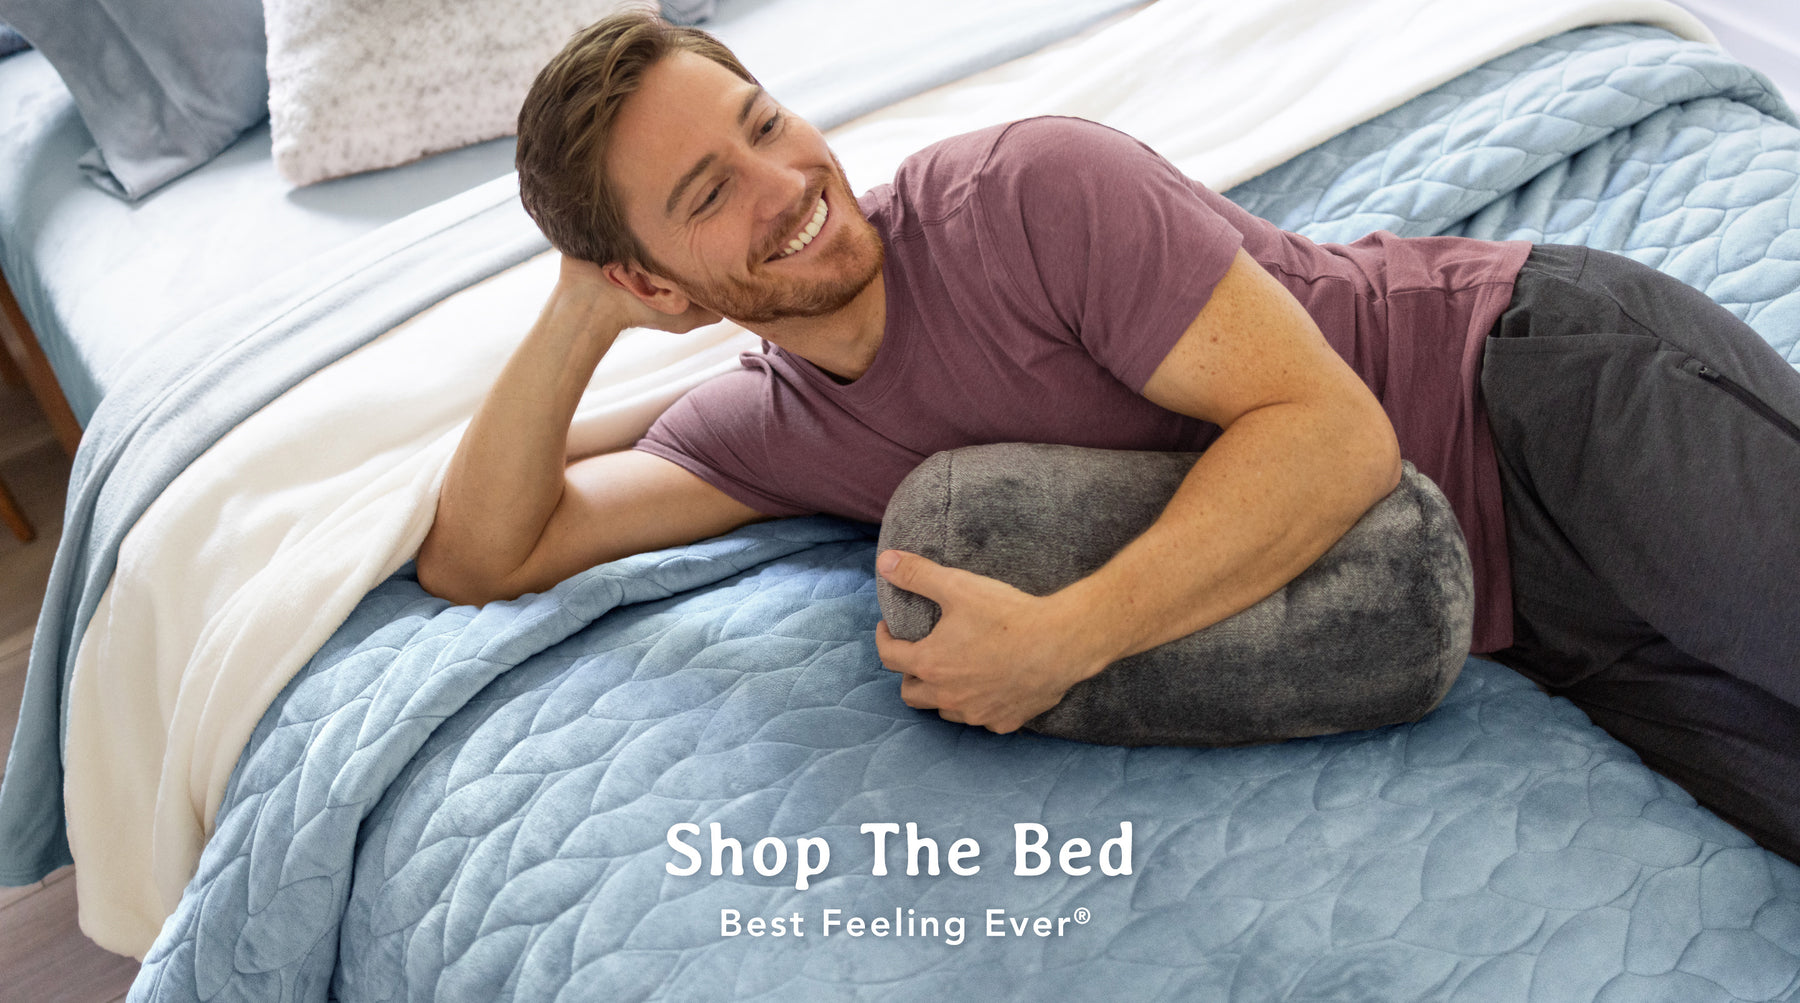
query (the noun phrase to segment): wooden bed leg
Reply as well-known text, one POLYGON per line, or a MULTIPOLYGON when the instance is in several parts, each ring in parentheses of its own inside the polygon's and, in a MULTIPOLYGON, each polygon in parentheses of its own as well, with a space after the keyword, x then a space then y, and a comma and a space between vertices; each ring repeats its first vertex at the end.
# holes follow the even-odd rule
MULTIPOLYGON (((74 455, 82 433, 81 427, 55 378, 54 373, 3 276, 0 276, 0 345, 12 365, 8 370, 17 371, 29 388, 49 422, 60 445, 70 456, 74 455)), ((10 513, 17 510, 9 505, 7 509, 11 526, 10 513)))
POLYGON ((30 543, 35 537, 35 533, 28 519, 6 487, 3 481, 0 481, 0 522, 4 522, 21 543, 30 543))
POLYGON ((23 372, 13 359, 10 351, 0 347, 0 380, 7 384, 17 386, 22 385, 26 382, 23 372))

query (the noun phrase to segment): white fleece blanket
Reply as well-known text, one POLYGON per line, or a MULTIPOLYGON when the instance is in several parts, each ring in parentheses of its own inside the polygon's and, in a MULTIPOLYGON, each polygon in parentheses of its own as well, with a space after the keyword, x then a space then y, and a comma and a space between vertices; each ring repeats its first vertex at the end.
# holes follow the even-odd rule
MULTIPOLYGON (((83 931, 107 949, 142 957, 191 876, 237 757, 267 705, 368 590, 411 557, 428 529, 445 466, 472 411, 555 281, 555 256, 548 254, 468 288, 310 378, 223 437, 172 484, 123 541, 116 572, 81 643, 70 694, 65 788, 83 931)), ((1611 21, 1641 21, 1710 42, 1697 20, 1663 0, 1162 0, 1049 50, 925 94, 833 131, 832 143, 859 189, 886 181, 904 155, 940 138, 1001 121, 1047 113, 1087 116, 1133 133, 1211 186, 1222 190, 1503 52, 1570 28, 1611 21)), ((598 372, 570 436, 572 455, 625 447, 677 396, 756 345, 749 334, 728 323, 680 338, 636 331, 621 339, 598 372)))

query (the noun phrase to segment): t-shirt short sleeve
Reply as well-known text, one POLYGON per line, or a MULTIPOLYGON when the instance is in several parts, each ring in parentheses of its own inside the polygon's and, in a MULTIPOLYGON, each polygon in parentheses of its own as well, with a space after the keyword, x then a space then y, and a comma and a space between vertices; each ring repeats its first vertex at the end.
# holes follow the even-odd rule
POLYGON ((1149 147, 1114 129, 1077 119, 1039 118, 1011 124, 999 138, 982 172, 975 198, 985 236, 995 247, 987 259, 1002 264, 1022 301, 1052 312, 1045 320, 1071 332, 1100 364, 1138 393, 1201 309, 1243 245, 1243 235, 1201 199, 1190 180, 1149 147))
POLYGON ((769 481, 767 388, 761 367, 749 366, 711 379, 688 392, 666 410, 634 448, 677 464, 745 505, 767 515, 781 517, 813 514, 816 510, 805 508, 757 487, 769 481))

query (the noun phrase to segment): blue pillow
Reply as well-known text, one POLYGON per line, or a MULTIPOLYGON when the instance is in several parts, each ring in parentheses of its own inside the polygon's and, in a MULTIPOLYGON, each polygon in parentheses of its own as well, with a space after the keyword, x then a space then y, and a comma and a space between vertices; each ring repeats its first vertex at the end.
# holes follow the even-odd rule
POLYGON ((10 55, 30 47, 28 42, 15 30, 4 23, 0 23, 0 57, 10 55))
POLYGON ((97 146, 78 161, 82 170, 104 190, 134 200, 211 159, 267 114, 266 48, 261 0, 0 0, 0 16, 43 53, 61 76, 97 146))
POLYGON ((716 0, 662 0, 661 12, 664 19, 675 24, 692 25, 712 17, 715 11, 716 0))

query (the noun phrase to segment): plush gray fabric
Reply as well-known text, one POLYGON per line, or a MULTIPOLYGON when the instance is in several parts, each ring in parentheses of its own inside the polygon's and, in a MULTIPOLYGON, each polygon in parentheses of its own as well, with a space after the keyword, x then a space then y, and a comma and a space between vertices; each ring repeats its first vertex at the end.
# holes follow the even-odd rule
POLYGON ((266 48, 261 0, 0 0, 0 16, 44 54, 62 77, 96 146, 77 162, 90 179, 112 194, 134 200, 214 157, 247 128, 267 116, 266 48))
MULTIPOLYGON (((1118 745, 1236 745, 1355 730, 1414 720, 1431 710, 1448 691, 1467 655, 1473 616, 1472 572, 1463 539, 1448 503, 1434 484, 1407 464, 1402 482, 1314 565, 1278 592, 1226 621, 1118 662, 1071 689, 1060 704, 1027 724, 1033 732, 1118 745)), ((1198 454, 1109 451, 1066 446, 999 444, 942 452, 928 459, 901 484, 886 510, 879 543, 1002 580, 1032 594, 1045 595, 1091 573, 1156 520, 1198 454)), ((880 606, 894 636, 913 641, 928 634, 940 613, 935 603, 877 580, 880 606)))

